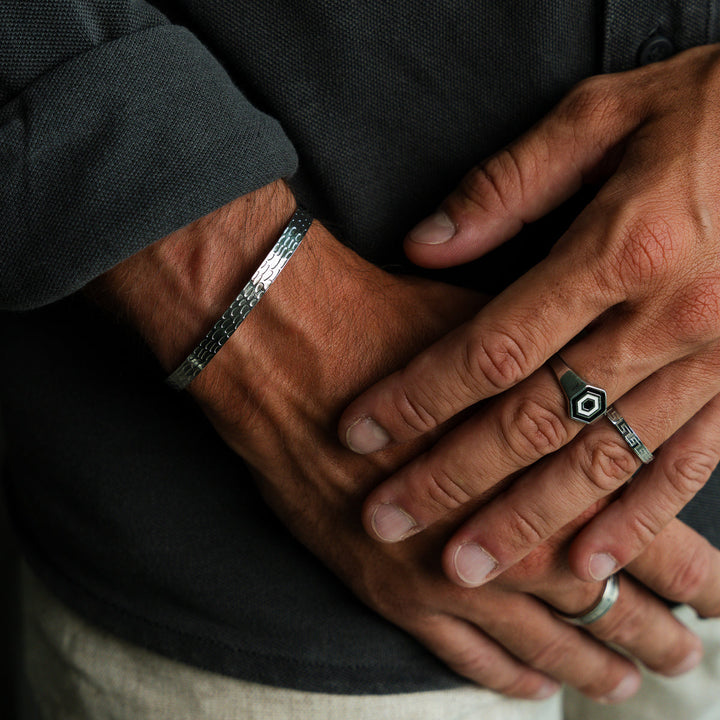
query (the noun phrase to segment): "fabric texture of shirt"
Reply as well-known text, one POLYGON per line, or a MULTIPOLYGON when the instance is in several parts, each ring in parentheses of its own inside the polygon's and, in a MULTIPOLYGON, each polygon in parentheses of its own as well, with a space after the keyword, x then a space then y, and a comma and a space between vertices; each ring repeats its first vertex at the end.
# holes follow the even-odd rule
MULTIPOLYGON (((409 270, 401 252, 401 237, 448 193, 471 165, 526 130, 582 78, 604 71, 622 71, 719 38, 718 3, 567 0, 549 3, 452 0, 342 3, 335 0, 181 0, 151 3, 128 0, 3 1, 0 13, 0 304, 10 311, 0 316, 4 353, 0 392, 8 446, 6 479, 11 512, 27 556, 38 574, 67 604, 110 631, 168 656, 223 674, 284 687, 343 693, 386 693, 450 687, 461 681, 403 632, 364 607, 288 534, 262 503, 246 471, 187 397, 165 388, 156 362, 135 337, 74 294, 88 281, 141 248, 235 198, 278 178, 288 176, 299 200, 363 257, 388 268, 409 270)), ((580 196, 480 262, 437 277, 495 291, 540 259, 585 201, 580 196)), ((715 477, 683 516, 718 545, 719 482, 715 477)))

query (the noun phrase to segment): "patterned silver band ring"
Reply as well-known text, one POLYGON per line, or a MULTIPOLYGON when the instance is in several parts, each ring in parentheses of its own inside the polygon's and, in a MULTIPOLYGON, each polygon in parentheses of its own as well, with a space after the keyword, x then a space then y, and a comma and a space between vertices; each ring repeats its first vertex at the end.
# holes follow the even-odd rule
POLYGON ((607 402, 606 392, 601 388, 588 384, 579 376, 567 366, 567 365, 557 353, 548 361, 548 365, 555 375, 567 399, 569 416, 574 420, 584 423, 592 423, 605 413, 607 402))
POLYGON ((598 620, 602 617, 610 610, 617 600, 619 596, 619 582, 617 574, 613 574, 607 578, 602 595, 594 607, 582 615, 576 616, 560 614, 563 620, 573 625, 586 626, 598 620))
POLYGON ((166 383, 177 390, 183 390, 207 365, 244 320, 279 274, 302 241, 312 222, 312 218, 303 208, 298 208, 291 218, 278 240, 243 289, 199 344, 172 374, 166 379, 166 383))
POLYGON ((605 414, 607 418, 615 427, 629 446, 640 460, 645 464, 649 464, 654 458, 654 456, 628 424, 619 412, 611 404, 607 409, 605 414))

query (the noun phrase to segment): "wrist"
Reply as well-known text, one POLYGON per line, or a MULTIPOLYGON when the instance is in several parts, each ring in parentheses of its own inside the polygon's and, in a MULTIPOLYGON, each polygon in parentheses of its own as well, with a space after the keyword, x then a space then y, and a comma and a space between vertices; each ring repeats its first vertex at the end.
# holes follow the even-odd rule
MULTIPOLYGON (((348 360, 347 348, 361 346, 366 340, 365 332, 355 336, 362 323, 353 320, 368 297, 367 279, 371 276, 377 284, 386 274, 368 264, 338 242, 320 223, 315 222, 285 268, 238 330, 188 389, 210 416, 220 410, 236 427, 251 428, 256 435, 262 426, 267 439, 292 425, 334 427, 332 417, 364 382, 357 372, 349 374, 341 367, 348 360)), ((366 331, 375 318, 363 318, 362 329, 366 331)), ((374 287, 375 294, 381 294, 381 288, 374 287)))
POLYGON ((160 240, 129 258, 96 280, 87 290, 92 298, 115 313, 123 316, 138 330, 155 354, 165 371, 173 370, 187 355, 226 309, 273 245, 295 209, 294 197, 285 184, 279 181, 238 199, 160 240))
POLYGON ((362 390, 404 364, 410 356, 469 315, 479 302, 475 294, 438 284, 393 276, 374 266, 337 241, 319 222, 315 222, 290 262, 248 318, 191 386, 190 391, 230 445, 257 468, 264 469, 264 462, 287 454, 289 444, 298 452, 337 449, 336 422, 346 404, 362 390))

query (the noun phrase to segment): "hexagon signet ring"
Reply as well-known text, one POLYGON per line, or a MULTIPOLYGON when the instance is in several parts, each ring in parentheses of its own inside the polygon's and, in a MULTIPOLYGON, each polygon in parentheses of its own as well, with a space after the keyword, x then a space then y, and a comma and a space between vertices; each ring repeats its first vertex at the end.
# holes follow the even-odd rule
POLYGON ((574 420, 584 423, 592 423, 605 413, 607 405, 607 399, 606 392, 601 388, 588 384, 579 376, 567 366, 560 356, 556 354, 548 361, 548 365, 556 376, 568 402, 568 414, 574 420))

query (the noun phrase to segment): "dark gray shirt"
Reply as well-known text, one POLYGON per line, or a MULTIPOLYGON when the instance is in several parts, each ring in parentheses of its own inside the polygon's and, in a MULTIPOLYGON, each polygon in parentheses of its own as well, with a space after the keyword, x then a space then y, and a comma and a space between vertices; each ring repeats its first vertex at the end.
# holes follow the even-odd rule
MULTIPOLYGON (((718 3, 566 0, 556 2, 467 0, 367 2, 246 0, 106 1, 2 1, 0 17, 0 304, 14 312, 0 316, 3 357, 0 391, 9 449, 6 478, 11 511, 28 559, 56 594, 93 621, 159 652, 214 671, 270 684, 331 692, 377 693, 448 687, 459 680, 409 637, 365 608, 286 532, 263 505, 246 472, 187 398, 164 388, 154 359, 132 335, 73 294, 89 280, 142 247, 248 191, 287 175, 301 201, 368 260, 407 270, 399 243, 405 232, 434 207, 473 163, 524 131, 580 79, 599 72, 625 70, 719 38, 718 3)), ((479 264, 441 277, 496 290, 538 260, 583 204, 581 196, 479 264)), ((718 483, 714 480, 685 517, 717 542, 718 483)))

